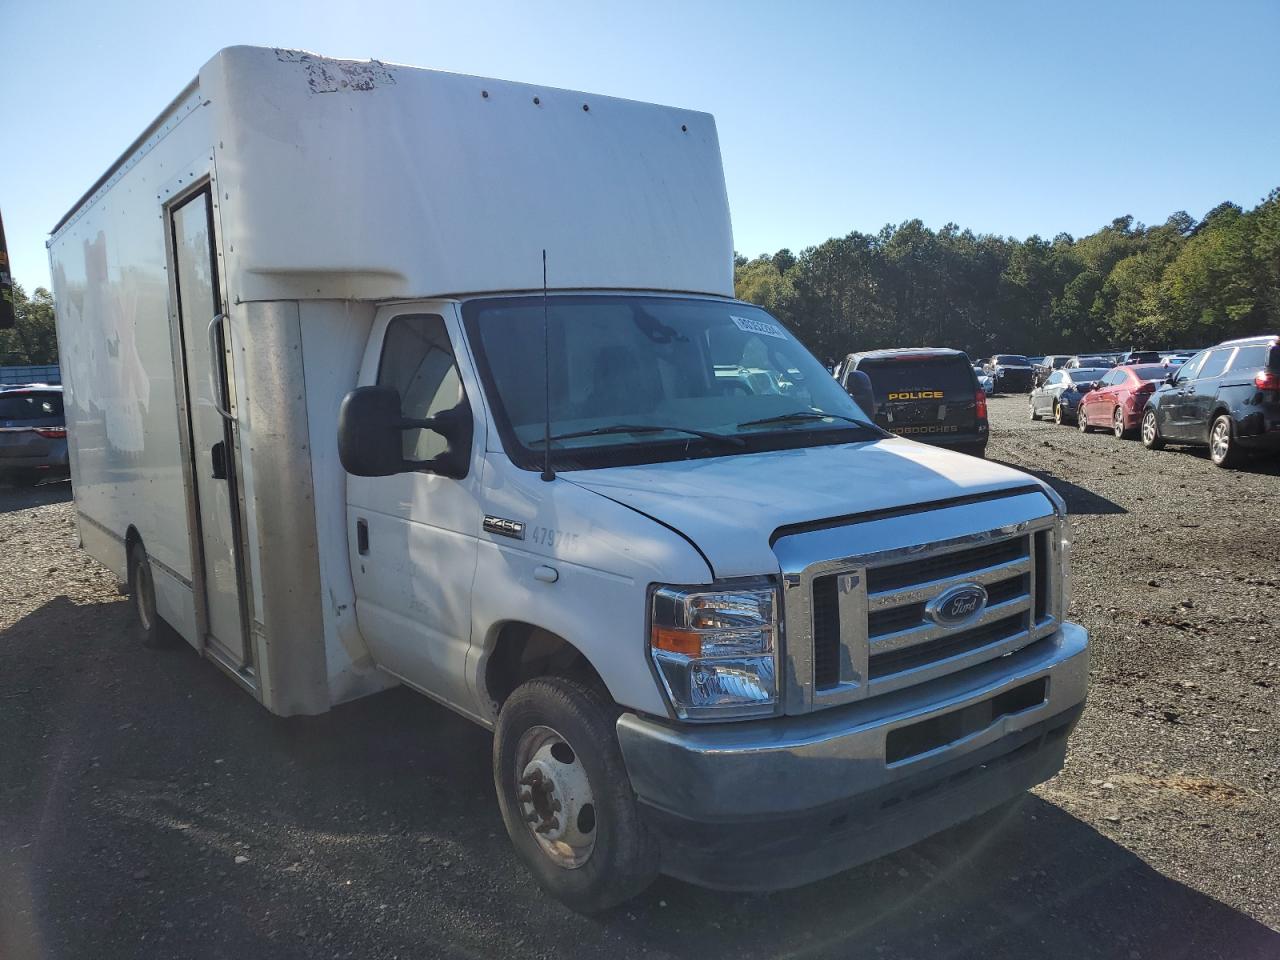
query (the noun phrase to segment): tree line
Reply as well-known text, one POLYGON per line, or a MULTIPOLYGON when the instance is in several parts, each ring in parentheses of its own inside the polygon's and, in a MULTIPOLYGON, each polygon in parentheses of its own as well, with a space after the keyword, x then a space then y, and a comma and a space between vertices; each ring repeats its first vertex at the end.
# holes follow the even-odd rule
POLYGON ((45 288, 39 286, 29 298, 20 285, 14 284, 11 293, 17 325, 11 329, 0 330, 0 365, 37 365, 58 363, 58 350, 55 327, 53 295, 45 288))
POLYGON ((750 259, 735 257, 736 296, 764 307, 785 323, 822 359, 838 359, 853 351, 897 346, 951 346, 978 358, 1000 352, 1033 354, 1071 353, 1108 348, 1191 348, 1250 334, 1280 332, 1280 191, 1278 187, 1250 211, 1232 203, 1219 204, 1199 221, 1180 211, 1158 226, 1146 226, 1124 215, 1089 236, 1019 239, 965 231, 951 223, 934 232, 917 219, 886 226, 875 234, 854 232, 793 254, 787 249, 750 259))
MULTIPOLYGON (((1125 215, 1088 236, 1018 239, 966 231, 951 223, 935 232, 916 219, 885 227, 875 234, 854 232, 793 254, 790 250, 735 261, 735 288, 739 298, 759 304, 786 323, 820 358, 837 359, 855 350, 900 346, 953 346, 976 358, 996 353, 1071 353, 1106 348, 1191 348, 1232 337, 1280 331, 1280 191, 1278 187, 1250 211, 1232 203, 1219 204, 1199 221, 1180 211, 1158 226, 1146 226, 1125 215)), ((52 294, 41 286, 30 297, 17 285, 12 288, 17 327, 0 331, 0 364, 38 364, 58 362, 52 294)))

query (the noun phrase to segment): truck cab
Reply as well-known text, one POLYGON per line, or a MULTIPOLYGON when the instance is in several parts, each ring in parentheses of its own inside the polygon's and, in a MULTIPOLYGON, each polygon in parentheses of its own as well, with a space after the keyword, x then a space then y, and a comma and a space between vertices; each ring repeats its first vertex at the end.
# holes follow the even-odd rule
POLYGON ((1055 772, 1083 703, 1087 671, 1085 633, 1065 620, 1066 519, 1058 497, 1016 471, 896 438, 878 426, 783 326, 758 307, 729 299, 642 292, 558 292, 383 306, 373 327, 357 387, 345 399, 337 439, 348 474, 347 520, 359 628, 380 668, 495 729, 495 783, 511 836, 540 881, 567 902, 591 910, 636 891, 657 870, 723 889, 763 889, 800 884, 899 847, 996 804, 1055 772))

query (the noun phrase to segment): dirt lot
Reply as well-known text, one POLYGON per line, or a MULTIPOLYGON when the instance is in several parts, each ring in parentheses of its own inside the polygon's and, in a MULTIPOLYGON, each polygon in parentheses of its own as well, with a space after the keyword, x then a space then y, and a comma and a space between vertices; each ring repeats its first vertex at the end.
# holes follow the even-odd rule
POLYGON ((721 895, 663 879, 643 899, 602 917, 580 918, 543 897, 515 863, 492 796, 489 735, 419 697, 397 690, 307 720, 273 718, 188 648, 149 652, 130 641, 128 611, 109 574, 78 552, 67 484, 0 493, 0 958, 525 956, 530 957, 965 957, 1280 958, 1280 709, 1280 464, 1223 473, 1196 452, 1146 453, 1138 443, 1027 421, 1022 397, 993 400, 993 458, 1042 473, 1064 494, 1075 517, 1073 617, 1088 625, 1094 640, 1092 697, 1063 774, 1011 808, 896 855, 807 888, 768 896, 721 895))

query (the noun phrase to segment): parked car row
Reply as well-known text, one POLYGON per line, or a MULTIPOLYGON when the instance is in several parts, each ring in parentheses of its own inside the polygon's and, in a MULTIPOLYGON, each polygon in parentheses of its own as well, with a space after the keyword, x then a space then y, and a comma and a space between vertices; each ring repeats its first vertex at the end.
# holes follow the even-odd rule
POLYGON ((1030 358, 1032 363, 1032 390, 1046 383, 1053 372, 1060 369, 1110 368, 1123 365, 1143 365, 1154 364, 1173 369, 1185 362, 1196 350, 1131 350, 1120 354, 1105 352, 1070 355, 1062 354, 1030 358))
POLYGON ((1028 413, 1033 420, 1050 415, 1056 423, 1075 423, 1082 433, 1098 428, 1110 429, 1118 439, 1138 435, 1147 449, 1158 450, 1168 443, 1207 447, 1212 462, 1221 467, 1237 467, 1252 453, 1280 452, 1280 337, 1268 335, 1225 342, 1199 352, 1175 367, 1166 366, 1163 361, 1121 365, 1108 369, 1097 367, 1062 368, 1052 371, 1042 385, 1031 390, 1028 413))

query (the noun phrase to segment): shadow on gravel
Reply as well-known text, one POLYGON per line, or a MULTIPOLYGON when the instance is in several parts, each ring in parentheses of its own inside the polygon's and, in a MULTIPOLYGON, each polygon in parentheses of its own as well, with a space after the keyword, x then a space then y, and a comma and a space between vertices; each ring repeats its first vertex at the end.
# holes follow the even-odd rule
MULTIPOLYGON (((1233 472, 1237 472, 1262 476, 1275 476, 1280 477, 1280 456, 1252 456, 1244 460, 1240 466, 1232 468, 1233 472)), ((1208 449, 1204 447, 1192 446, 1180 446, 1171 443, 1163 452, 1169 454, 1190 456, 1203 462, 1207 465, 1211 465, 1208 449)))
POLYGON ((5 513, 42 506, 70 501, 72 497, 72 486, 69 480, 54 480, 45 482, 33 487, 17 487, 0 484, 0 513, 5 513))
POLYGON ((244 957, 522 956, 719 958, 724 957, 1028 958, 1273 958, 1280 955, 1280 934, 1150 868, 1140 858, 1064 811, 1034 796, 892 856, 814 885, 769 895, 723 894, 662 878, 639 899, 600 917, 581 918, 544 897, 515 860, 493 798, 489 734, 434 703, 400 688, 309 718, 274 718, 188 647, 148 652, 130 642, 126 602, 78 604, 59 596, 0 633, 0 730, 0 956, 128 958, 139 956, 244 957))
POLYGON ((1070 514, 1091 514, 1100 515, 1129 513, 1126 509, 1112 501, 1089 490, 1049 472, 1030 468, 1022 464, 1012 463, 992 458, 991 461, 1025 473, 1029 473, 1046 482, 1062 496, 1066 503, 1070 514))

